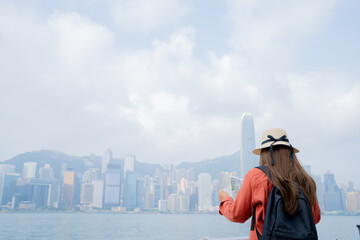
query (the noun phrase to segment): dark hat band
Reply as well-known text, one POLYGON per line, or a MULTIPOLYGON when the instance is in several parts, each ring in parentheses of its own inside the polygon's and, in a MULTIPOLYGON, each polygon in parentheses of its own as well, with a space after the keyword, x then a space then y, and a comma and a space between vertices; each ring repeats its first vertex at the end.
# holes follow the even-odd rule
POLYGON ((287 142, 289 143, 291 148, 290 159, 293 160, 293 157, 294 153, 293 148, 289 141, 286 137, 286 135, 284 135, 281 137, 277 139, 276 140, 273 136, 269 135, 267 136, 269 139, 262 142, 262 145, 269 142, 272 142, 270 146, 270 152, 272 160, 272 161, 271 165, 273 166, 274 165, 273 150, 273 144, 276 142, 280 141, 287 142))

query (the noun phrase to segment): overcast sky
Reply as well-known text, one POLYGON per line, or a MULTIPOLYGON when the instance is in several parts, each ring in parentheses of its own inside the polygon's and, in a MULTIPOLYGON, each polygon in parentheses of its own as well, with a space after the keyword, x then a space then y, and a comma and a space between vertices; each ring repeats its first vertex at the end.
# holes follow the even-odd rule
POLYGON ((322 175, 328 170, 335 173, 336 181, 346 183, 351 180, 360 188, 360 161, 359 157, 360 137, 360 2, 356 0, 248 1, 199 0, 195 1, 173 0, 75 1, 69 0, 53 1, 0 1, 0 160, 6 160, 22 152, 46 149, 55 150, 78 156, 94 153, 101 156, 107 148, 111 148, 115 157, 122 157, 126 154, 135 154, 139 161, 168 164, 186 161, 198 161, 218 156, 229 155, 240 149, 240 120, 243 112, 250 112, 254 117, 257 146, 264 130, 275 127, 285 128, 292 144, 300 150, 298 157, 305 164, 311 164, 313 172, 322 175))

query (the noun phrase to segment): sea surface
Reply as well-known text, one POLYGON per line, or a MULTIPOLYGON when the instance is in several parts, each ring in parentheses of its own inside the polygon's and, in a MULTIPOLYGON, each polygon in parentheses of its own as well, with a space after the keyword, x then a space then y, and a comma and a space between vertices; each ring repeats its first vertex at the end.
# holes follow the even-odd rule
MULTIPOLYGON (((232 223, 228 221, 222 216, 215 214, 145 214, 139 213, 135 214, 93 213, 66 213, 62 212, 48 213, 20 213, 2 212, 0 215, 0 239, 32 240, 49 239, 74 239, 78 240, 99 239, 118 239, 131 240, 140 239, 155 240, 200 239, 204 237, 214 238, 247 236, 249 232, 249 222, 242 224, 232 223)), ((322 216, 322 220, 317 226, 319 239, 357 240, 360 239, 356 225, 360 223, 360 216, 322 216)))

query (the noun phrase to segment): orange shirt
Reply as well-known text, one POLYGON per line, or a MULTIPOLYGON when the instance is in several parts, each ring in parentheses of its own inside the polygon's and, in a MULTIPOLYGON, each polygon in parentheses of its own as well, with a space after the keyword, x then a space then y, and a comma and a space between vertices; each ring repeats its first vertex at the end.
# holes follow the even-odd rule
MULTIPOLYGON (((261 170, 257 168, 253 168, 247 173, 240 189, 236 197, 235 201, 229 196, 225 197, 221 202, 219 208, 219 213, 225 216, 229 221, 243 223, 247 220, 252 217, 253 210, 256 205, 256 227, 258 231, 262 234, 262 230, 265 217, 267 203, 268 197, 273 186, 266 174, 261 170)), ((316 224, 320 221, 321 212, 318 204, 317 199, 312 209, 313 218, 316 224)), ((256 230, 250 232, 249 240, 257 240, 256 230)))

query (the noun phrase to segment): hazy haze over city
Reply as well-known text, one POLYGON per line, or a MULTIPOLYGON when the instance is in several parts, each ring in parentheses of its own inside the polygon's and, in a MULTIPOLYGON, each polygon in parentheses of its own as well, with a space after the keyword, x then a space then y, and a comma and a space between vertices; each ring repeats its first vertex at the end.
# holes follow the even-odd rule
POLYGON ((357 151, 360 145, 360 2, 353 0, 285 1, 275 4, 271 1, 169 1, 165 0, 92 1, 0 1, 0 160, 4 161, 22 152, 44 149, 51 149, 74 155, 101 154, 110 147, 116 157, 134 153, 139 161, 166 164, 200 160, 230 154, 240 149, 240 119, 243 112, 250 112, 254 118, 256 142, 259 146, 262 131, 279 126, 287 130, 291 143, 300 150, 299 159, 312 167, 313 173, 322 174, 329 170, 335 174, 337 182, 346 183, 351 180, 360 188, 359 170, 360 163, 357 151))

